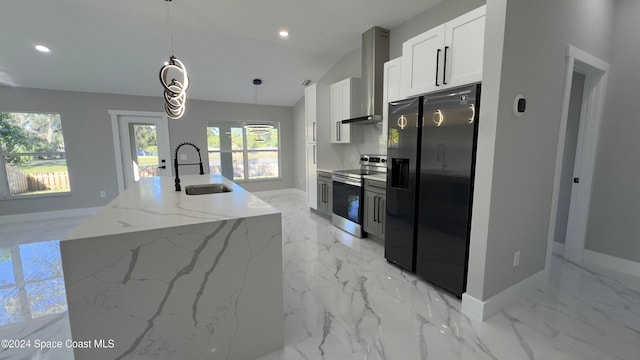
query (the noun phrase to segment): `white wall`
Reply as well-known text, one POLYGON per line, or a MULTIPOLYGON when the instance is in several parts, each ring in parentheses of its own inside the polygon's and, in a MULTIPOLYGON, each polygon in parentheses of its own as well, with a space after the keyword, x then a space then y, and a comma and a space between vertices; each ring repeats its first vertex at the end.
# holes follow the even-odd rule
POLYGON ((476 184, 484 185, 474 193, 474 200, 468 292, 470 296, 483 301, 543 270, 545 266, 547 240, 563 90, 566 48, 569 43, 607 61, 610 57, 610 41, 615 0, 488 0, 488 22, 505 10, 504 42, 493 30, 486 32, 482 107, 479 124, 478 162, 476 173, 476 184), (512 114, 513 100, 518 93, 527 97, 527 112, 518 119, 512 114), (521 251, 520 267, 512 268, 514 251, 521 251), (486 70, 501 62, 501 70, 499 74, 486 70), (493 154, 489 162, 482 154, 493 154), (495 53, 502 44, 503 50, 495 53))
MULTIPOLYGON (((53 112, 61 114, 71 185, 71 195, 55 197, 4 200, 0 201, 0 215, 4 215, 100 206, 105 204, 117 194, 117 184, 110 114, 109 109, 161 112, 163 108, 162 99, 158 97, 150 97, 88 93, 20 88, 0 87, 0 111, 11 112, 53 112), (107 198, 101 200, 98 195, 99 190, 107 191, 107 198)), ((194 100, 188 100, 187 111, 182 119, 170 122, 170 140, 172 150, 182 141, 190 141, 202 148, 206 148, 205 124, 207 119, 234 120, 252 120, 256 113, 253 105, 194 100)), ((257 111, 263 120, 281 121, 281 180, 247 183, 242 185, 252 191, 277 189, 293 187, 294 167, 293 155, 294 151, 293 140, 292 108, 276 106, 258 106, 257 111)), ((197 173, 197 168, 180 168, 180 174, 197 173)))
POLYGON ((640 2, 636 0, 618 0, 617 4, 613 34, 611 63, 608 94, 605 106, 598 152, 586 241, 586 249, 633 261, 640 263, 640 192, 637 187, 640 182, 640 147, 638 139, 640 132, 640 103, 637 98, 640 88, 640 35, 640 26, 638 22, 640 18, 640 2))

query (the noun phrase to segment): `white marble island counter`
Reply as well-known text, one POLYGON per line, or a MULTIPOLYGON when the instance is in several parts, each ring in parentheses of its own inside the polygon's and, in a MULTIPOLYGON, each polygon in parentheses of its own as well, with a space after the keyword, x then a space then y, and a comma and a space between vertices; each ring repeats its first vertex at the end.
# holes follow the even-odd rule
POLYGON ((113 348, 75 348, 75 360, 90 359, 253 359, 282 347, 282 239, 281 216, 278 211, 230 181, 220 176, 181 176, 183 192, 175 192, 172 178, 162 177, 144 179, 120 195, 95 215, 77 228, 60 244, 73 341, 113 339, 113 348), (232 188, 233 192, 205 195, 186 195, 184 190, 187 185, 222 182, 232 188))

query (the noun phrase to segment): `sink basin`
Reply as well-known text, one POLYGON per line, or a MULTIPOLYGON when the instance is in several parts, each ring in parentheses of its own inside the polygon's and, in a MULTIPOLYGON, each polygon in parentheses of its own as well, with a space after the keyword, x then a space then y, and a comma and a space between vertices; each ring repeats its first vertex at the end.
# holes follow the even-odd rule
POLYGON ((185 187, 185 193, 188 195, 197 195, 210 194, 225 193, 233 191, 231 188, 224 184, 216 183, 217 184, 212 184, 190 185, 185 187))

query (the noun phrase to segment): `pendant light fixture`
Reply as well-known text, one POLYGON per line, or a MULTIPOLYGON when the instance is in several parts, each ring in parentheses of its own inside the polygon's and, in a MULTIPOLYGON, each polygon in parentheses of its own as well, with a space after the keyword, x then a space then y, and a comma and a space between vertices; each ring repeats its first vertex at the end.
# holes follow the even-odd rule
MULTIPOLYGON (((268 135, 274 126, 269 124, 264 124, 255 123, 251 124, 248 124, 244 126, 247 131, 252 135, 259 137, 255 140, 259 142, 264 142, 264 139, 260 136, 268 135)), ((258 90, 258 86, 262 84, 262 80, 257 78, 253 80, 253 84, 255 87, 255 96, 254 101, 255 99, 254 105, 255 103, 254 112, 254 122, 257 122, 257 104, 258 90)))
POLYGON ((187 71, 185 65, 174 55, 174 50, 172 32, 172 26, 170 8, 169 3, 173 0, 165 0, 167 12, 167 24, 169 32, 169 40, 172 54, 168 62, 160 69, 159 76, 161 83, 164 88, 164 97, 165 101, 164 108, 168 117, 172 119, 179 119, 184 115, 186 102, 186 92, 189 87, 189 80, 187 71), (173 78, 169 81, 169 74, 171 71, 173 75, 177 75, 182 79, 178 80, 173 78))

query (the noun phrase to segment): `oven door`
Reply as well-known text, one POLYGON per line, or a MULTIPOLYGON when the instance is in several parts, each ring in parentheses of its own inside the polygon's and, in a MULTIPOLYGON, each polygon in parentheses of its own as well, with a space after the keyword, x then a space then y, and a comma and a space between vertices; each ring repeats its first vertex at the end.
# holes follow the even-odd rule
POLYGON ((334 180, 333 183, 333 213, 341 217, 351 221, 357 224, 362 224, 363 210, 361 206, 362 192, 363 187, 334 180))

